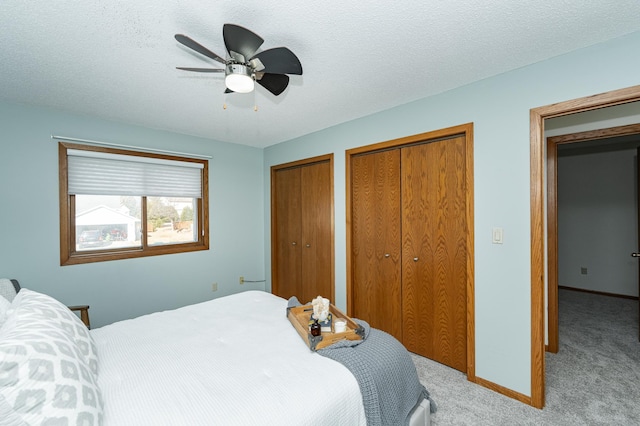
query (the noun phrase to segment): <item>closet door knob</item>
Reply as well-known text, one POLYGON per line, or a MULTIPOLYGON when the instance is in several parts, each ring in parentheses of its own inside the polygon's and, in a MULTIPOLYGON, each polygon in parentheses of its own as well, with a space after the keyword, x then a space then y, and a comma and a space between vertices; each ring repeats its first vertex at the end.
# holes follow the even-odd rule
POLYGON ((414 257, 413 259, 415 263, 416 262, 418 261, 418 257, 414 257))
POLYGON ((306 247, 309 248, 310 248, 310 244, 306 244, 306 247))
POLYGON ((293 247, 294 246, 298 244, 296 242, 292 242, 293 247))
POLYGON ((390 255, 391 254, 387 253, 383 256, 386 258, 390 257, 390 255))

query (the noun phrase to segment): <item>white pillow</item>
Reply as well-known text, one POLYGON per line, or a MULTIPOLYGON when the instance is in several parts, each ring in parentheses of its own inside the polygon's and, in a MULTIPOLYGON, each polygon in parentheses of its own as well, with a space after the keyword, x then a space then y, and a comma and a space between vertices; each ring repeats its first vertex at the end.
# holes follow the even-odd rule
POLYGON ((48 296, 22 288, 15 299, 0 330, 0 412, 14 423, 18 419, 26 424, 100 425, 103 421, 103 405, 101 393, 97 383, 97 375, 93 373, 90 364, 91 355, 78 344, 85 337, 76 328, 67 316, 66 311, 79 323, 78 318, 61 304, 48 296))

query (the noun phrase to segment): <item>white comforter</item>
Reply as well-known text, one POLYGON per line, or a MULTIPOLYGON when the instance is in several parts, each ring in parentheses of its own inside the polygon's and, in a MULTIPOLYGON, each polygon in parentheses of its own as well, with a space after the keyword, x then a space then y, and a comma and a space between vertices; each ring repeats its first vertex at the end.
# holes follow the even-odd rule
POLYGON ((102 327, 91 331, 98 350, 98 382, 103 394, 105 413, 104 426, 187 425, 365 425, 366 421, 358 384, 350 372, 341 364, 310 351, 286 317, 286 300, 261 291, 249 291, 170 311, 156 313, 102 327))

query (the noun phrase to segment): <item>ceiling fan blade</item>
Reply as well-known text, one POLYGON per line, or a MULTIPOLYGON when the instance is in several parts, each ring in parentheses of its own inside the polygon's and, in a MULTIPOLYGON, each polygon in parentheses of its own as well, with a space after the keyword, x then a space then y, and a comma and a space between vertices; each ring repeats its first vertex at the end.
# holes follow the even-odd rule
POLYGON ((219 62, 226 65, 226 60, 218 55, 187 36, 180 34, 176 34, 175 39, 182 44, 199 53, 210 58, 219 62))
POLYGON ((264 41, 261 37, 246 28, 232 24, 224 24, 223 29, 223 36, 225 45, 229 53, 234 52, 238 53, 244 56, 244 60, 247 61, 252 57, 264 41))
POLYGON ((224 69, 201 68, 183 67, 176 67, 176 69, 182 70, 195 72, 214 73, 219 73, 224 72, 224 69))
POLYGON ((252 59, 259 59, 265 67, 263 72, 274 74, 290 74, 303 75, 302 66, 296 55, 289 49, 285 47, 279 47, 275 48, 269 49, 255 55, 252 59))
POLYGON ((276 96, 280 95, 284 91, 288 85, 289 81, 289 77, 285 74, 275 74, 265 73, 259 81, 257 82, 261 85, 276 96))

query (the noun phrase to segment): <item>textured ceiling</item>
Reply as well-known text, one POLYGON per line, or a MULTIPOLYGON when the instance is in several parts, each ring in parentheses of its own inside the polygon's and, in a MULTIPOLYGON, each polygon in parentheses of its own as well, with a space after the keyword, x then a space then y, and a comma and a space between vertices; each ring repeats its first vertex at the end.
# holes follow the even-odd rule
MULTIPOLYGON (((251 146, 264 147, 447 90, 571 51, 640 30, 640 2, 636 0, 589 1, 579 0, 515 0, 473 1, 409 0, 401 2, 328 0, 320 3, 291 0, 266 1, 95 0, 2 0, 0 19, 0 99, 63 109, 113 120, 251 146), (176 66, 206 67, 218 64, 185 48, 173 39, 178 32, 189 36, 223 57, 225 52, 221 29, 225 22, 247 27, 265 39, 262 49, 287 46, 301 59, 304 75, 291 77, 290 87, 276 98, 259 85, 255 93, 225 95, 222 74, 197 74, 176 70, 176 66)), ((66 135, 98 139, 101 135, 66 135)))

